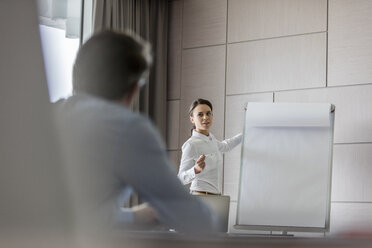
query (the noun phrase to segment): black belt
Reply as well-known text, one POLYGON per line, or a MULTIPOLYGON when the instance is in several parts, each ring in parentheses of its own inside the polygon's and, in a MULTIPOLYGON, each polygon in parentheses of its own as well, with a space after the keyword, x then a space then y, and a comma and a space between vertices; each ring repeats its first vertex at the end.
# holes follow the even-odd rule
POLYGON ((222 194, 214 193, 213 193, 205 191, 192 190, 192 192, 194 192, 207 195, 220 195, 222 194))

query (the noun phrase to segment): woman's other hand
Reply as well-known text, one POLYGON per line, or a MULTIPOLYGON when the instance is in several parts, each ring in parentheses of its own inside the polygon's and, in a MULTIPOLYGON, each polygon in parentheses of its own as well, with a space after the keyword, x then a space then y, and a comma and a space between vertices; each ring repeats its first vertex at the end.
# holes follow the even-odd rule
POLYGON ((194 166, 194 168, 195 174, 199 174, 200 172, 204 170, 206 163, 205 165, 205 161, 204 161, 206 156, 203 153, 203 156, 202 154, 196 162, 194 166))

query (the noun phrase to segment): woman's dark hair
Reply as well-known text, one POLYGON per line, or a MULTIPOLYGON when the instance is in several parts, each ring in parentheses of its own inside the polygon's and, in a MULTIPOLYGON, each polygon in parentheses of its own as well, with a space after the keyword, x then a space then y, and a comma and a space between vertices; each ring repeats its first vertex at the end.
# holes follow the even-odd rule
MULTIPOLYGON (((194 109, 199 105, 204 104, 210 107, 211 111, 213 111, 213 107, 211 102, 205 99, 199 98, 192 102, 192 104, 190 106, 189 111, 189 115, 192 116, 193 112, 194 109)), ((191 130, 191 135, 192 133, 192 131, 196 128, 194 124, 193 127, 191 130)))

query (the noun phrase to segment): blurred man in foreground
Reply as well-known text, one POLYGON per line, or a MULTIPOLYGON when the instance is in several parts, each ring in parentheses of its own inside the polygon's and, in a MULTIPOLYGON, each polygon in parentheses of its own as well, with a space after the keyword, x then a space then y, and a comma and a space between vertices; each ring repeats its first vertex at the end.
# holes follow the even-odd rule
POLYGON ((190 196, 178 180, 175 173, 171 168, 161 137, 147 118, 133 112, 129 108, 144 81, 151 63, 150 46, 137 38, 126 34, 105 31, 95 35, 82 46, 77 56, 73 71, 73 81, 74 95, 68 99, 57 103, 57 116, 67 167, 66 171, 69 183, 73 206, 76 211, 76 224, 80 230, 88 231, 107 230, 107 227, 120 226, 126 227, 135 223, 149 223, 158 220, 170 228, 187 233, 205 233, 214 231, 214 216, 204 204, 190 196), (132 187, 147 203, 131 209, 121 209, 121 202, 127 198, 132 187))

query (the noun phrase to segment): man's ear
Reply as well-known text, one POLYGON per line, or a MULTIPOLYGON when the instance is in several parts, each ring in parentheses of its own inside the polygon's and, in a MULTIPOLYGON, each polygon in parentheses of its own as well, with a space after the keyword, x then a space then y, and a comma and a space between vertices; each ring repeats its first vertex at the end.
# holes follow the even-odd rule
POLYGON ((126 106, 130 106, 133 101, 135 96, 137 93, 139 89, 139 85, 137 81, 131 88, 127 94, 126 94, 120 99, 117 102, 121 104, 126 106))
POLYGON ((138 82, 134 84, 127 95, 129 103, 131 103, 133 100, 139 89, 139 84, 138 82))

